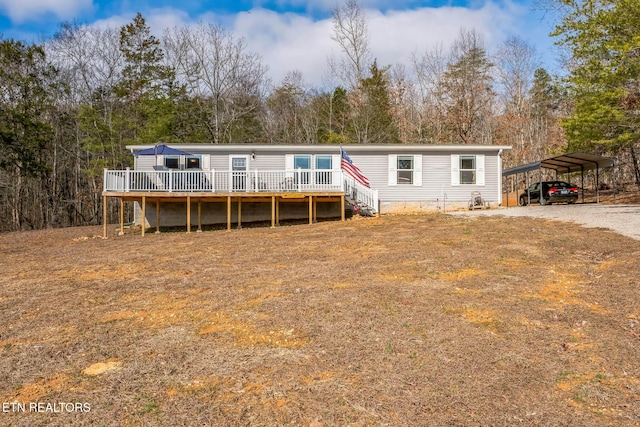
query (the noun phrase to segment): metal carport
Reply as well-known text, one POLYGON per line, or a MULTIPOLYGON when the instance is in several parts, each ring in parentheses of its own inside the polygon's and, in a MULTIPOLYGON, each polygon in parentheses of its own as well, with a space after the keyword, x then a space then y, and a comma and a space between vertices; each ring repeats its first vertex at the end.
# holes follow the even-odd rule
MULTIPOLYGON (((559 173, 567 173, 581 172, 582 201, 584 204, 584 171, 596 170, 596 199, 599 204, 599 189, 600 169, 608 167, 614 168, 615 164, 614 159, 580 152, 574 152, 553 157, 543 160, 511 168, 503 171, 502 176, 506 178, 512 175, 516 175, 524 173, 526 178, 526 188, 530 187, 529 178, 529 171, 539 170, 540 183, 543 181, 541 168, 555 170, 557 180, 559 173)), ((613 201, 615 205, 615 169, 612 170, 613 197, 613 201)), ((509 205, 509 186, 505 185, 506 190, 507 208, 509 205)))

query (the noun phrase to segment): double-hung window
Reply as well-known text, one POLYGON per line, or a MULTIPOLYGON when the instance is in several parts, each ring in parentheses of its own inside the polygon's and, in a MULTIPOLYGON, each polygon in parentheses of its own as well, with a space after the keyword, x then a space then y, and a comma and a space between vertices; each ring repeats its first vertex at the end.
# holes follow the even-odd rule
POLYGON ((451 183, 453 186, 464 185, 485 186, 484 155, 451 155, 451 183))
POLYGON ((398 185, 409 185, 413 184, 414 160, 414 156, 397 156, 397 181, 398 185))
POLYGON ((293 166, 296 171, 300 170, 300 172, 296 172, 295 177, 295 182, 298 183, 298 178, 301 184, 309 184, 310 176, 308 171, 311 170, 311 155, 294 155, 294 162, 293 166))
POLYGON ((196 169, 200 170, 209 167, 209 160, 207 156, 205 163, 202 155, 164 155, 161 159, 163 165, 165 169, 180 170, 185 170, 196 169))
POLYGON ((201 169, 201 156, 187 156, 185 160, 185 168, 188 169, 201 169))
POLYGON ((320 154, 287 154, 285 157, 285 167, 287 180, 293 184, 338 186, 340 182, 339 176, 340 168, 340 155, 320 154))
POLYGON ((166 156, 165 154, 164 159, 164 166, 168 169, 180 169, 180 160, 179 156, 166 156))
POLYGON ((315 155, 315 180, 316 184, 331 184, 332 180, 332 155, 315 155))
POLYGON ((476 156, 460 156, 460 184, 476 184, 476 156))
POLYGON ((422 155, 389 155, 388 160, 389 164, 388 179, 388 185, 393 186, 409 185, 418 186, 422 186, 422 155))

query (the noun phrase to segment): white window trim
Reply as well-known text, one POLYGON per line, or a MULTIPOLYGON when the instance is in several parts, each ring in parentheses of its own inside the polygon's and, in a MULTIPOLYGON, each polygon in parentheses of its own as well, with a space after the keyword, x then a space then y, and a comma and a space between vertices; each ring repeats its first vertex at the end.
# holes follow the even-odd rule
POLYGON ((331 182, 339 183, 341 178, 341 156, 333 154, 329 155, 325 154, 308 154, 297 153, 293 154, 285 154, 285 163, 286 177, 289 178, 293 177, 294 173, 292 171, 294 172, 295 156, 309 156, 311 160, 310 164, 312 168, 307 171, 333 171, 333 181, 331 182), (316 156, 331 156, 332 168, 328 170, 316 168, 316 156))
POLYGON ((292 157, 292 169, 297 169, 295 166, 295 157, 308 157, 310 166, 308 169, 304 169, 300 168, 301 170, 310 171, 314 170, 315 163, 314 162, 314 157, 310 154, 293 154, 292 157))
POLYGON ((461 155, 457 154, 451 154, 451 186, 471 186, 476 187, 481 186, 485 186, 485 157, 483 154, 467 155, 470 156, 474 156, 476 159, 476 169, 475 167, 476 175, 476 184, 462 184, 460 181, 460 159, 461 155))
POLYGON ((423 161, 422 155, 414 155, 414 164, 413 181, 413 185, 421 187, 423 184, 423 173, 422 169, 423 161))
POLYGON ((485 156, 480 154, 476 156, 476 186, 485 186, 485 156))
POLYGON ((204 170, 203 165, 203 156, 198 154, 190 154, 185 156, 184 157, 184 168, 185 170, 189 170, 187 166, 188 166, 188 159, 191 158, 198 158, 200 167, 199 168, 200 170, 204 170))
POLYGON ((232 154, 230 155, 229 156, 229 166, 228 170, 231 171, 233 170, 233 159, 236 158, 245 158, 246 160, 246 171, 250 171, 250 156, 248 155, 242 155, 232 154))
POLYGON ((211 159, 209 154, 203 154, 202 157, 202 169, 207 171, 211 170, 211 159))
POLYGON ((460 173, 459 169, 460 161, 460 155, 455 154, 451 154, 451 185, 453 186, 457 186, 461 185, 460 182, 460 173))
POLYGON ((285 154, 285 170, 294 170, 294 163, 295 156, 309 156, 311 159, 311 168, 307 169, 312 171, 319 170, 321 171, 326 170, 341 171, 341 164, 340 166, 341 159, 341 155, 333 155, 321 154, 317 155, 305 154, 285 154), (316 168, 316 156, 322 156, 331 157, 332 167, 331 169, 320 169, 316 168))
POLYGON ((172 168, 172 170, 182 170, 184 167, 184 161, 183 156, 179 155, 163 155, 162 162, 162 166, 169 168, 166 165, 166 160, 169 159, 176 159, 177 157, 178 163, 178 169, 172 168))
MULTIPOLYGON (((413 156, 412 184, 410 185, 417 186, 423 186, 422 172, 422 168, 423 162, 422 155, 418 154, 403 154, 402 156, 413 156)), ((397 168, 398 154, 390 154, 388 157, 388 186, 398 186, 397 178, 397 174, 398 170, 397 168)))
POLYGON ((332 155, 332 162, 333 178, 332 182, 335 183, 340 183, 342 178, 341 173, 342 170, 341 165, 341 155, 337 154, 333 154, 335 155, 332 155))
POLYGON ((388 185, 391 186, 397 186, 397 155, 392 154, 388 156, 388 185))
POLYGON ((286 178, 293 178, 294 160, 294 155, 292 154, 286 154, 285 157, 285 162, 286 178))

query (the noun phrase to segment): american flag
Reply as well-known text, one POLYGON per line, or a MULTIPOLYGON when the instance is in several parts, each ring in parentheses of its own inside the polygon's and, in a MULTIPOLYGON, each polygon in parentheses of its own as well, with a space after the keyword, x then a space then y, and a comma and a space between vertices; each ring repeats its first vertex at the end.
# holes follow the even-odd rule
POLYGON ((343 171, 344 171, 358 182, 370 189, 370 184, 368 179, 361 171, 353 162, 344 149, 341 148, 341 167, 343 171))

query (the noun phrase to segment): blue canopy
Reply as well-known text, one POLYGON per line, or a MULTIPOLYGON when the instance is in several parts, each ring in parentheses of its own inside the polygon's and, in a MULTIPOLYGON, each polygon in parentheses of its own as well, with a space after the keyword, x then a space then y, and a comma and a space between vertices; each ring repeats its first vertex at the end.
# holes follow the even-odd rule
POLYGON ((134 154, 135 156, 142 155, 191 155, 191 154, 168 146, 164 144, 157 144, 156 146, 135 152, 134 154))

